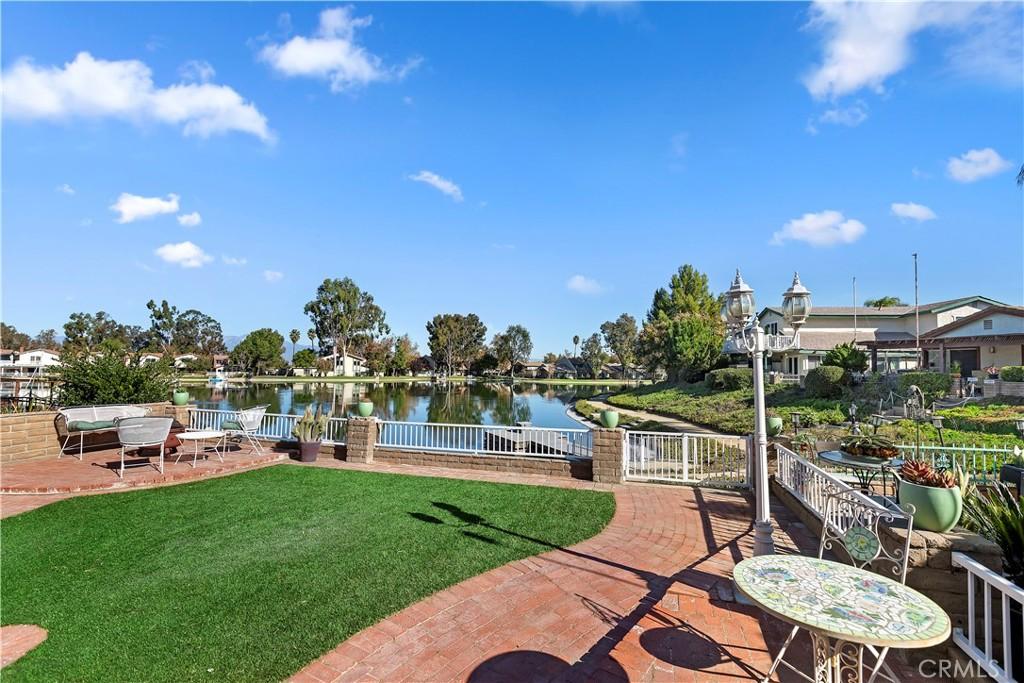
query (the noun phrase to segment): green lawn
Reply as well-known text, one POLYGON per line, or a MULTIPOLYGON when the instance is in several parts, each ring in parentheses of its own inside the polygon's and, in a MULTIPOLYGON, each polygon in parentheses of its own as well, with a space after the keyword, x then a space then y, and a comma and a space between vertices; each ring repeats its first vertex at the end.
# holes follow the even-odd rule
POLYGON ((280 680, 363 628, 436 591, 502 564, 591 537, 605 526, 615 510, 611 493, 278 465, 229 477, 152 490, 72 498, 5 520, 2 526, 3 570, 1 623, 37 623, 50 631, 46 642, 3 671, 4 681, 76 680, 89 681, 280 680))

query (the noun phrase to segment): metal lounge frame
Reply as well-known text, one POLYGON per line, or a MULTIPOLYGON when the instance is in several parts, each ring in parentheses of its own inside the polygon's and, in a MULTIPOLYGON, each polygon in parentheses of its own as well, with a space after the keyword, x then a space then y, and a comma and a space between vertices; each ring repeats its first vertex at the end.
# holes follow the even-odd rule
POLYGON ((164 463, 165 443, 173 423, 173 417, 146 417, 128 417, 118 419, 115 424, 120 445, 120 467, 118 476, 123 479, 125 467, 125 454, 127 450, 145 447, 159 447, 159 464, 157 468, 160 473, 164 474, 164 463))
POLYGON ((258 454, 263 454, 263 447, 255 436, 270 405, 259 405, 253 407, 240 410, 235 413, 234 420, 242 429, 224 428, 222 424, 222 429, 228 436, 247 440, 258 454))
POLYGON ((127 405, 111 405, 109 406, 93 406, 71 407, 62 408, 58 410, 58 419, 63 419, 67 435, 62 443, 58 456, 59 460, 67 451, 67 447, 73 437, 77 435, 79 440, 79 454, 75 456, 72 451, 71 456, 80 460, 84 460, 84 440, 86 435, 108 432, 116 433, 116 426, 85 430, 71 431, 70 426, 72 422, 81 421, 113 420, 116 424, 116 420, 132 417, 140 417, 147 416, 150 411, 148 407, 127 405))
MULTIPOLYGON (((825 552, 842 548, 840 559, 861 569, 867 569, 905 584, 913 524, 912 512, 883 508, 859 492, 848 490, 829 494, 826 500, 821 535, 817 557, 822 559, 825 552), (899 546, 890 549, 885 547, 878 532, 880 525, 906 528, 905 541, 899 546)), ((870 644, 864 646, 876 659, 865 681, 872 683, 879 677, 898 683, 900 679, 885 662, 890 647, 876 648, 870 644)), ((805 679, 814 682, 811 678, 784 660, 784 654, 801 628, 794 625, 763 681, 767 683, 781 664, 805 679)))

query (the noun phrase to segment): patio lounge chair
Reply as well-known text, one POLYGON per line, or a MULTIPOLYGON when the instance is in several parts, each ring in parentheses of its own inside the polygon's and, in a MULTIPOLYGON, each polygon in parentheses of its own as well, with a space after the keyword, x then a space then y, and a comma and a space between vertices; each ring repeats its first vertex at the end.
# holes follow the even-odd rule
MULTIPOLYGON (((838 560, 846 562, 862 569, 867 569, 905 584, 913 522, 911 514, 873 504, 857 491, 847 490, 830 494, 826 500, 823 525, 817 557, 822 559, 825 551, 833 552, 838 560), (905 540, 896 547, 892 544, 887 547, 879 533, 881 527, 906 528, 905 540)), ((867 644, 866 648, 874 657, 873 665, 865 659, 863 666, 871 666, 870 673, 861 680, 872 683, 880 676, 895 683, 901 681, 885 662, 889 647, 879 649, 867 644)), ((781 664, 808 680, 808 676, 783 659, 787 649, 800 629, 794 626, 764 679, 768 682, 781 664)))
POLYGON ((120 453, 121 463, 118 477, 123 478, 125 467, 125 454, 127 450, 159 446, 159 464, 157 468, 160 473, 164 473, 164 445, 170 431, 173 421, 172 417, 127 417, 116 420, 116 429, 120 446, 120 453))
POLYGON ((247 440, 257 453, 263 453, 263 447, 255 436, 261 425, 264 416, 269 406, 265 404, 237 411, 234 417, 224 420, 219 427, 230 437, 247 440))
POLYGON ((79 452, 78 459, 82 461, 84 453, 84 442, 87 435, 107 432, 112 434, 116 432, 115 424, 118 419, 130 417, 140 417, 148 415, 150 409, 144 406, 126 405, 106 405, 81 407, 63 408, 58 411, 57 425, 58 433, 64 432, 64 438, 58 458, 63 456, 71 439, 77 435, 79 442, 79 452))

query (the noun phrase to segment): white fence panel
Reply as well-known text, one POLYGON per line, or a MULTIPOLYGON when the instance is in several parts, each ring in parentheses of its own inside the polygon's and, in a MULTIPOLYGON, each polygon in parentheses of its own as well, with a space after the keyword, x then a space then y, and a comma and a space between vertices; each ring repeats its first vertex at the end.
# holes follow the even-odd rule
POLYGON ((960 627, 954 628, 952 639, 967 655, 999 683, 1010 683, 1016 680, 1024 680, 1024 671, 1014 671, 1013 666, 1014 651, 1018 648, 1024 648, 1024 639, 1019 638, 1024 629, 1024 590, 961 552, 953 552, 952 565, 967 569, 968 591, 968 612, 967 633, 960 627), (995 625, 992 609, 994 598, 999 600, 1002 647, 996 646, 993 630, 995 625), (978 580, 982 583, 982 611, 980 635, 976 626, 977 618, 978 580))
MULTIPOLYGON (((292 432, 301 415, 293 415, 266 413, 254 435, 261 438, 272 439, 293 440, 292 432)), ((220 430, 225 420, 237 420, 237 411, 225 410, 189 408, 189 429, 196 430, 220 430)), ((344 444, 347 422, 345 418, 333 417, 328 420, 328 425, 324 438, 325 442, 344 444)))
POLYGON ((750 443, 749 438, 703 434, 627 431, 626 436, 626 446, 623 460, 624 474, 627 479, 649 481, 659 481, 726 486, 748 486, 747 472, 750 443))
POLYGON ((876 501, 856 490, 833 473, 825 470, 811 463, 784 446, 776 443, 777 461, 776 481, 815 514, 820 519, 824 519, 825 504, 829 495, 840 491, 849 492, 867 505, 881 507, 876 501))
POLYGON ((378 422, 377 446, 405 450, 439 451, 497 455, 550 457, 554 458, 577 457, 590 458, 593 454, 593 439, 589 429, 561 429, 520 426, 449 424, 435 423, 414 423, 382 420, 378 422))
POLYGON ((897 444, 901 457, 925 460, 940 469, 952 469, 954 463, 977 480, 982 482, 992 479, 998 479, 999 468, 1020 451, 1019 447, 986 447, 955 445, 931 445, 897 444))

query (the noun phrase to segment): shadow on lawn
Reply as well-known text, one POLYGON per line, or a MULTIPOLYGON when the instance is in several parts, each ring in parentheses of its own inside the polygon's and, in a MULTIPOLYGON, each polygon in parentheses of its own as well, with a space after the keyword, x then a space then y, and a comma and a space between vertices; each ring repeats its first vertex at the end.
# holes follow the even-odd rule
MULTIPOLYGON (((668 577, 561 546, 489 523, 485 518, 448 503, 433 501, 432 506, 456 518, 450 522, 430 514, 410 512, 410 516, 427 523, 477 527, 524 540, 584 560, 631 573, 645 583, 647 592, 630 612, 623 614, 580 595, 581 601, 611 628, 575 663, 569 665, 556 657, 532 651, 502 653, 478 665, 469 680, 587 680, 594 675, 609 680, 629 680, 611 653, 644 618, 662 625, 644 630, 639 643, 652 657, 677 667, 703 671, 729 662, 745 674, 736 677, 762 679, 765 673, 747 663, 743 652, 751 649, 740 643, 719 643, 695 626, 676 616, 659 610, 658 606, 673 585, 678 583, 707 592, 717 608, 749 615, 758 615, 757 609, 731 603, 731 585, 722 586, 724 578, 698 568, 725 551, 735 563, 743 559, 739 543, 752 533, 753 526, 749 519, 749 502, 707 501, 701 489, 694 489, 694 495, 708 552, 668 577), (736 520, 726 528, 734 534, 721 542, 717 541, 711 519, 712 513, 725 520, 736 520), (510 675, 512 670, 522 671, 525 676, 510 675)), ((547 561, 621 581, 625 580, 591 568, 549 557, 547 561)), ((462 534, 492 543, 497 542, 465 528, 462 534)), ((761 620, 767 641, 773 635, 761 620)))

